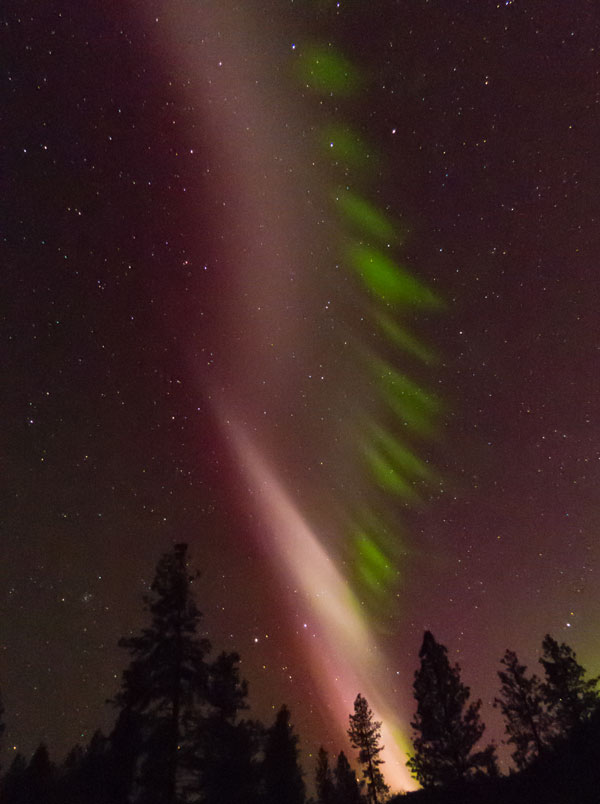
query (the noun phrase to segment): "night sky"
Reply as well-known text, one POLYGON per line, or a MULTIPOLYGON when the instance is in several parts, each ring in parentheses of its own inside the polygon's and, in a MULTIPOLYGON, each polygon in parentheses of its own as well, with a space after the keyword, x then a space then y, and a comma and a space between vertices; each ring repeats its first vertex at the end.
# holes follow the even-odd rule
MULTIPOLYGON (((2 522, 0 684, 6 712, 6 754, 31 751, 45 739, 55 760, 113 720, 105 701, 115 693, 127 658, 116 641, 143 623, 142 601, 159 557, 175 541, 187 541, 200 575, 196 593, 214 649, 239 650, 255 715, 269 723, 285 701, 300 734, 305 767, 320 745, 352 754, 344 734, 354 697, 362 691, 396 735, 409 736, 413 674, 424 629, 448 646, 476 697, 482 697, 488 737, 502 740, 500 716, 492 707, 500 656, 510 647, 534 669, 544 634, 572 644, 588 672, 600 672, 598 564, 599 413, 600 101, 600 9, 593 0, 381 0, 377 2, 86 2, 8 0, 3 5, 3 182, 2 355, 2 522), (436 405, 428 427, 407 423, 387 412, 377 376, 400 371, 436 405), (378 426, 424 468, 404 489, 389 489, 364 455, 378 426), (350 263, 370 236, 430 300, 391 299, 377 262, 370 283, 350 263), (352 233, 365 224, 339 211, 341 192, 350 192, 393 225, 393 234, 352 233), (370 575, 353 533, 365 510, 378 518, 371 531, 384 563, 370 575), (412 350, 378 323, 382 310, 411 334, 412 350), (342 131, 357 147, 340 158, 342 131)), ((393 787, 410 786, 400 755, 389 754, 385 772, 393 787)))

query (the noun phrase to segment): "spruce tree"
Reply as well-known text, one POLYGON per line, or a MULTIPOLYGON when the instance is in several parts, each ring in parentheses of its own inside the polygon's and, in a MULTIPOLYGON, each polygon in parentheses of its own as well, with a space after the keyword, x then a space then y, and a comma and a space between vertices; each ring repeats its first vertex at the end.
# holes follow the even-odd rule
POLYGON ((597 688, 600 677, 585 680, 585 669, 576 661, 576 655, 572 648, 564 643, 560 644, 547 633, 542 644, 543 653, 539 661, 544 669, 545 681, 542 685, 543 693, 554 722, 557 737, 566 737, 578 722, 587 720, 600 705, 600 697, 597 688))
POLYGON ((119 645, 129 651, 132 658, 130 664, 123 674, 121 690, 115 700, 116 705, 140 716, 143 750, 138 777, 140 791, 136 798, 139 804, 178 804, 187 800, 181 784, 193 750, 191 727, 197 710, 206 698, 208 670, 205 658, 211 644, 198 633, 202 616, 194 600, 191 585, 197 576, 188 570, 187 544, 177 544, 158 561, 150 595, 144 598, 146 610, 150 616, 150 624, 139 635, 121 639, 119 645))
POLYGON ((77 744, 69 751, 66 757, 60 768, 57 789, 57 798, 59 802, 67 801, 73 804, 87 804, 84 782, 82 778, 82 767, 84 754, 84 750, 81 745, 77 744))
POLYGON ((257 771, 255 757, 258 751, 258 729, 255 723, 238 719, 239 713, 247 708, 247 682, 240 679, 238 654, 222 652, 209 667, 207 694, 207 706, 197 720, 196 756, 194 765, 197 769, 197 782, 190 787, 200 794, 204 804, 250 804, 257 797, 257 771))
POLYGON ((336 766, 334 770, 335 794, 335 800, 336 804, 364 804, 364 799, 361 793, 356 775, 349 763, 345 754, 342 750, 337 757, 336 766))
POLYGON ((108 738, 103 734, 101 730, 97 730, 93 735, 82 759, 82 771, 89 793, 85 799, 90 802, 100 801, 105 802, 108 798, 103 794, 106 792, 107 778, 110 771, 110 746, 108 738))
POLYGON ((486 728, 479 717, 480 700, 468 704, 471 690, 460 680, 460 669, 458 665, 451 667, 447 657, 447 648, 436 641, 431 632, 426 630, 419 656, 422 664, 415 674, 414 693, 417 703, 416 718, 410 723, 414 731, 413 741, 414 753, 407 763, 414 777, 426 788, 445 785, 464 780, 478 773, 485 772, 491 775, 496 773, 495 747, 491 745, 479 753, 473 750, 486 728))
POLYGON ((233 722, 239 712, 248 708, 247 700, 248 690, 248 685, 246 680, 241 679, 239 670, 240 656, 235 652, 222 652, 209 667, 207 694, 207 701, 221 719, 233 722))
POLYGON ((129 804, 135 785, 138 759, 143 755, 143 730, 144 716, 126 707, 120 711, 112 731, 109 737, 109 770, 107 781, 112 804, 129 804))
POLYGON ((294 734, 290 719, 290 712, 284 704, 277 714, 274 724, 267 730, 264 751, 264 758, 262 767, 263 777, 263 798, 264 804, 304 804, 305 798, 305 787, 299 762, 298 737, 294 734))
POLYGON ((4 804, 20 804, 27 801, 27 768, 28 764, 26 759, 21 753, 17 753, 11 763, 6 773, 2 779, 0 801, 4 804))
POLYGON ((84 749, 78 744, 70 751, 60 769, 58 776, 56 800, 58 804, 104 804, 124 804, 123 799, 119 800, 114 794, 113 778, 114 772, 111 755, 110 742, 99 729, 93 735, 88 746, 84 749))
POLYGON ((380 746, 381 732, 381 722, 374 721, 373 714, 365 698, 359 693, 354 703, 354 714, 349 716, 349 724, 348 733, 352 746, 359 751, 359 761, 363 768, 363 775, 367 784, 367 793, 369 801, 373 804, 378 804, 380 797, 386 794, 389 789, 384 780, 379 766, 385 762, 378 756, 385 746, 380 746))
POLYGON ((515 652, 507 650, 501 662, 505 669, 497 672, 501 682, 500 697, 495 699, 494 706, 499 707, 505 720, 505 727, 508 738, 506 742, 516 747, 511 755, 518 769, 523 769, 543 753, 551 738, 551 719, 544 701, 544 695, 541 681, 535 674, 528 677, 526 673, 526 666, 520 664, 515 652))
POLYGON ((35 751, 30 761, 25 774, 27 796, 25 801, 37 804, 40 802, 50 802, 54 800, 55 793, 56 773, 55 767, 50 760, 47 746, 42 742, 35 751))
POLYGON ((318 804, 335 804, 335 790, 331 771, 329 764, 328 752, 321 746, 318 753, 317 762, 315 773, 315 784, 318 804))

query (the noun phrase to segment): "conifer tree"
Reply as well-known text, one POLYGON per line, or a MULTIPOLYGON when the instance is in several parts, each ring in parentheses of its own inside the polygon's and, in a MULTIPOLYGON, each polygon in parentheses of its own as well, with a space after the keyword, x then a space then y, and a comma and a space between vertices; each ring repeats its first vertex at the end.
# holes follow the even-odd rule
POLYGON ((101 790, 105 784, 109 768, 110 759, 109 754, 109 740, 101 730, 97 730, 93 735, 87 748, 84 753, 82 761, 83 774, 86 779, 90 789, 90 794, 87 799, 92 801, 93 795, 93 791, 101 790))
POLYGON ((419 656, 422 664, 415 674, 414 693, 417 703, 417 713, 411 724, 414 731, 413 741, 414 753, 407 763, 414 777, 425 787, 440 786, 463 780, 477 773, 497 774, 495 748, 492 744, 479 753, 473 750, 486 728, 479 717, 480 700, 468 704, 471 690, 460 680, 460 669, 458 665, 451 667, 447 657, 447 649, 435 640, 431 632, 426 630, 419 656))
POLYGON ((240 678, 239 666, 240 656, 235 652, 222 652, 209 667, 207 695, 207 701, 213 709, 218 717, 229 722, 233 722, 240 711, 248 709, 247 699, 248 691, 248 685, 246 680, 240 678))
POLYGON ((508 650, 500 662, 505 668, 497 673, 502 683, 500 697, 495 699, 494 706, 500 708, 505 720, 505 727, 508 738, 506 742, 516 747, 511 755, 518 769, 523 769, 542 754, 550 741, 552 734, 551 728, 552 722, 544 701, 544 694, 541 681, 535 674, 528 677, 526 673, 526 666, 520 664, 515 652, 508 650))
POLYGON ((556 736, 566 738, 577 723, 588 719, 600 704, 600 697, 597 688, 600 677, 585 680, 585 669, 577 662, 575 651, 565 643, 560 644, 547 633, 542 644, 543 652, 540 661, 544 669, 545 681, 542 686, 547 705, 554 720, 556 736))
POLYGON ((334 770, 335 792, 335 800, 336 804, 364 804, 364 799, 361 793, 356 775, 349 763, 345 754, 342 750, 337 757, 336 766, 334 770))
POLYGON ((251 721, 238 720, 239 713, 247 708, 247 682, 240 679, 238 654, 222 652, 209 667, 206 711, 199 714, 197 722, 197 744, 196 759, 193 764, 197 769, 197 782, 190 787, 201 795, 204 804, 250 804, 257 796, 257 770, 255 756, 258 751, 258 727, 251 721))
POLYGON ((81 765, 81 775, 86 793, 83 800, 88 804, 119 804, 116 794, 116 758, 110 738, 106 737, 101 730, 97 730, 93 735, 84 753, 81 765))
POLYGON ((305 796, 305 787, 299 762, 298 738, 293 731, 293 727, 290 722, 290 712, 284 704, 277 714, 274 724, 267 730, 264 750, 263 771, 263 780, 264 804, 304 804, 305 796))
POLYGON ((35 751, 26 770, 25 777, 27 796, 25 800, 31 804, 39 802, 52 801, 54 796, 54 786, 56 779, 56 770, 49 757, 47 746, 42 742, 35 751))
POLYGON ((114 774, 110 746, 110 740, 98 729, 92 737, 88 746, 84 750, 80 745, 76 745, 69 753, 61 767, 58 776, 56 800, 58 804, 121 804, 125 802, 115 797, 114 792, 113 778, 114 774))
POLYGON ((60 768, 58 785, 57 796, 59 802, 67 801, 73 804, 87 804, 82 776, 82 767, 84 754, 84 750, 81 745, 77 744, 69 751, 66 757, 60 768))
POLYGON ((335 792, 332 774, 329 764, 328 753, 322 745, 319 749, 315 774, 315 784, 318 804, 335 804, 335 792))
POLYGON ((210 643, 198 633, 201 617, 192 593, 191 584, 198 575, 189 573, 187 544, 177 544, 158 561, 150 596, 143 598, 152 622, 137 635, 121 639, 119 645, 128 650, 133 659, 123 674, 121 690, 114 701, 118 706, 140 716, 143 748, 138 781, 141 789, 136 799, 141 804, 177 804, 186 800, 181 781, 193 750, 191 728, 197 708, 206 698, 208 669, 204 657, 210 649, 210 643))
POLYGON ((16 804, 26 801, 27 791, 26 787, 27 775, 27 760, 21 753, 17 753, 10 765, 6 773, 2 779, 0 801, 4 804, 16 804))
POLYGON ((139 757, 143 755, 143 715, 133 711, 126 706, 120 711, 112 731, 109 737, 109 769, 107 781, 110 792, 112 804, 129 804, 136 780, 136 768, 139 757))
POLYGON ((378 756, 385 746, 380 746, 381 732, 381 723, 374 720, 373 713, 364 697, 359 693, 354 703, 354 714, 349 716, 349 726, 348 733, 352 746, 359 751, 359 761, 363 767, 363 775, 367 784, 367 793, 369 801, 373 804, 377 804, 389 789, 384 780, 379 766, 385 762, 378 756))

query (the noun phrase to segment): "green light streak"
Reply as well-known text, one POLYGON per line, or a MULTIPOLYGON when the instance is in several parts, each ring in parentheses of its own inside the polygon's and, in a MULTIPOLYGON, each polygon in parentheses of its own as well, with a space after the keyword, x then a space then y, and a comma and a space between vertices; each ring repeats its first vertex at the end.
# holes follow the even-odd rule
POLYGON ((374 157, 362 138, 350 129, 338 124, 334 124, 326 127, 321 131, 320 141, 322 146, 337 163, 342 163, 344 168, 362 169, 374 157))
POLYGON ((421 437, 432 437, 435 432, 435 420, 440 411, 441 407, 439 400, 433 395, 426 392, 402 374, 382 361, 378 361, 374 369, 379 378, 382 395, 387 404, 400 419, 403 425, 408 427, 421 437))
POLYGON ((335 194, 334 198, 338 207, 347 220, 359 230, 384 242, 396 241, 396 230, 391 220, 374 206, 363 198, 348 190, 341 190, 335 194))
POLYGON ((388 559, 372 538, 365 532, 358 531, 354 535, 354 545, 358 560, 358 570, 362 580, 366 583, 369 588, 374 589, 379 587, 383 584, 388 583, 394 574, 394 570, 388 559))
POLYGON ((391 731, 394 739, 396 743, 404 752, 408 757, 414 749, 411 740, 405 736, 402 732, 396 725, 391 726, 391 731))
POLYGON ((371 421, 367 425, 369 437, 363 448, 364 457, 370 470, 380 487, 399 497, 404 501, 414 504, 420 501, 420 497, 414 484, 420 481, 432 481, 433 474, 428 466, 397 438, 389 431, 371 421))
POLYGON ((332 48, 318 45, 310 45, 301 50, 298 62, 298 72, 300 79, 307 87, 320 94, 350 96, 356 92, 360 84, 358 73, 350 62, 337 51, 332 48))
POLYGON ((409 332, 395 322, 393 318, 384 312, 379 311, 376 316, 377 322, 384 333, 392 344, 399 349, 411 355, 427 365, 438 363, 437 355, 409 332))
MULTIPOLYGON (((345 517, 350 537, 345 549, 364 602, 377 611, 394 600, 391 593, 399 577, 398 566, 407 551, 398 533, 398 502, 412 507, 421 504, 420 489, 437 477, 429 465, 415 454, 411 441, 435 438, 441 402, 381 357, 383 351, 396 350, 396 355, 429 367, 439 362, 436 353, 409 330, 399 316, 409 310, 436 310, 444 307, 440 297, 398 260, 397 248, 406 233, 385 211, 366 197, 366 190, 381 174, 380 155, 351 127, 339 119, 323 126, 317 133, 317 145, 326 158, 322 167, 330 167, 338 186, 331 189, 332 204, 340 223, 345 263, 359 279, 365 302, 370 295, 370 314, 378 332, 382 352, 358 343, 356 347, 376 387, 375 409, 362 409, 361 436, 357 439, 361 456, 372 483, 373 500, 345 517)), ((365 82, 364 76, 332 45, 310 43, 297 50, 296 73, 303 85, 319 97, 352 98, 365 82)))
POLYGON ((431 308, 441 307, 441 302, 438 297, 423 284, 388 256, 374 248, 359 243, 355 243, 347 249, 350 262, 359 275, 370 292, 387 303, 403 304, 431 308))
POLYGON ((407 502, 416 503, 419 498, 410 482, 400 474, 390 458, 385 453, 381 448, 372 445, 365 449, 365 458, 370 469, 375 479, 382 489, 392 493, 407 502))
POLYGON ((432 480, 432 472, 425 462, 419 458, 388 431, 372 422, 371 426, 372 438, 374 443, 379 445, 381 450, 386 453, 395 466, 406 476, 411 479, 432 480))
MULTIPOLYGON (((394 527, 394 532, 390 533, 388 526, 388 521, 380 506, 376 512, 370 508, 363 506, 361 510, 357 513, 353 521, 350 525, 350 530, 361 530, 370 533, 372 537, 377 539, 377 543, 391 555, 397 556, 407 552, 405 544, 398 531, 398 527, 394 527)), ((383 507, 383 502, 379 503, 383 507)))

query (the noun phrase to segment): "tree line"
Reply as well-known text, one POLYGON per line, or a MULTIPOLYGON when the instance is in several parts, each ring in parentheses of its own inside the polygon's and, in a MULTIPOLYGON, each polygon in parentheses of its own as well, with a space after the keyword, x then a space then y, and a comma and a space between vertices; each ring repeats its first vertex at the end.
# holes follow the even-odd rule
POLYGON ((50 760, 47 746, 41 743, 29 761, 18 754, 0 781, 0 803, 7 804, 187 804, 198 800, 210 804, 299 804, 305 800, 305 786, 298 758, 298 738, 293 729, 289 710, 283 704, 270 727, 246 717, 248 685, 240 676, 240 656, 234 652, 223 652, 211 659, 211 642, 201 634, 202 615, 194 599, 193 584, 198 574, 190 570, 187 544, 176 544, 158 562, 154 579, 144 603, 149 622, 138 634, 120 639, 119 644, 131 658, 122 676, 121 688, 109 703, 116 711, 115 725, 108 737, 96 731, 87 747, 75 746, 58 768, 50 760))
POLYGON ((529 673, 514 651, 506 649, 498 675, 501 687, 493 705, 501 711, 505 726, 505 744, 512 748, 511 756, 514 766, 506 776, 499 773, 496 744, 480 745, 485 728, 480 716, 481 700, 471 701, 469 688, 461 681, 459 665, 450 665, 446 648, 427 630, 419 653, 420 667, 415 673, 414 688, 417 709, 413 722, 413 749, 407 764, 423 790, 411 795, 425 804, 443 803, 530 804, 537 802, 568 804, 600 801, 600 695, 597 689, 600 677, 588 678, 571 647, 547 634, 542 642, 540 660, 542 674, 529 673))
MULTIPOLYGON (((213 659, 211 642, 200 633, 202 615, 196 604, 187 545, 178 543, 159 560, 149 595, 143 598, 149 622, 139 633, 118 642, 130 657, 118 692, 109 703, 117 710, 115 724, 109 736, 97 731, 87 746, 76 745, 58 767, 51 762, 47 746, 41 743, 29 761, 18 753, 0 780, 0 804, 306 804, 306 788, 290 711, 283 704, 270 727, 243 715, 248 708, 248 685, 240 676, 240 655, 223 651, 213 659)), ((360 782, 343 750, 332 765, 324 748, 319 749, 314 780, 318 804, 380 804, 414 796, 424 804, 485 802, 494 803, 597 801, 600 781, 600 701, 597 678, 588 679, 572 648, 546 635, 541 646, 542 675, 529 674, 514 651, 507 650, 501 662, 499 694, 494 703, 502 712, 514 767, 508 776, 500 774, 494 742, 481 747, 485 727, 480 716, 481 700, 471 701, 470 689, 461 680, 459 665, 450 665, 447 649, 427 630, 423 640, 413 686, 416 706, 408 767, 422 790, 390 798, 382 769, 381 727, 361 693, 356 698, 347 733, 362 772, 360 782)), ((0 704, 0 740, 4 732, 3 711, 0 704)))

